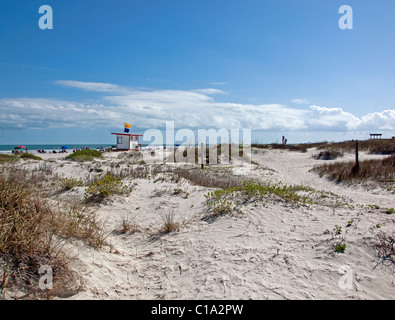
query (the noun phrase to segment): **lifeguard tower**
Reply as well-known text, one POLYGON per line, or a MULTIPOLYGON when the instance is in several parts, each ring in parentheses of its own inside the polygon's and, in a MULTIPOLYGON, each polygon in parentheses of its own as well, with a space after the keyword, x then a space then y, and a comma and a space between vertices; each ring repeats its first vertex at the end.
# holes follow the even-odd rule
POLYGON ((139 142, 139 137, 144 135, 133 134, 123 133, 113 133, 111 134, 116 135, 116 147, 117 151, 126 151, 137 150, 141 150, 141 145, 139 142))

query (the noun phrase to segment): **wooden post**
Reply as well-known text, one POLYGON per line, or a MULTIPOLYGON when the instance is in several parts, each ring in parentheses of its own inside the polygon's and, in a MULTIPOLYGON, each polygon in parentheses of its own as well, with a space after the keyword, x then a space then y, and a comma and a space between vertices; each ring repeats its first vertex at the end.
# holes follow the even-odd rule
POLYGON ((201 143, 201 167, 203 170, 204 165, 204 161, 203 163, 204 158, 204 154, 203 145, 205 144, 201 143))
POLYGON ((356 140, 355 153, 355 169, 358 173, 359 167, 359 155, 358 144, 358 140, 356 140))

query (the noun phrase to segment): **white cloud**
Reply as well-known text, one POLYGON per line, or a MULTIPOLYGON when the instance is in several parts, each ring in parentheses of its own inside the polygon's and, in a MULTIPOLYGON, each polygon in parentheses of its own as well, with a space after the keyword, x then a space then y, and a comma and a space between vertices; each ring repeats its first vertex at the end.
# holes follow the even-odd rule
POLYGON ((69 80, 61 80, 54 82, 57 84, 67 87, 75 88, 84 90, 85 91, 106 92, 123 92, 127 89, 117 85, 106 83, 89 82, 85 82, 69 80))
POLYGON ((226 103, 215 100, 211 95, 224 93, 220 90, 214 89, 181 90, 153 90, 131 89, 107 83, 100 83, 73 81, 58 81, 57 83, 63 86, 104 93, 100 103, 78 102, 54 99, 33 99, 29 98, 11 99, 0 99, 0 127, 14 128, 25 127, 33 128, 98 126, 103 127, 118 127, 125 122, 131 123, 136 127, 143 129, 154 128, 163 128, 166 121, 175 121, 176 128, 249 128, 253 130, 284 131, 338 131, 361 130, 395 130, 395 110, 389 110, 367 114, 360 118, 340 108, 331 108, 313 105, 306 109, 292 108, 278 104, 266 104, 258 105, 252 104, 226 103))
POLYGON ((310 102, 308 100, 304 99, 295 99, 291 100, 292 103, 297 104, 309 104, 310 102))

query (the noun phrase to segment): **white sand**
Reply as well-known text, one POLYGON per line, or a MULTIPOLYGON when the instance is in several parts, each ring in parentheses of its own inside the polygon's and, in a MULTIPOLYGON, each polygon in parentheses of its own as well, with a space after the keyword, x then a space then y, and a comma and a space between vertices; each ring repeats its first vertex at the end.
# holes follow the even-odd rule
MULTIPOLYGON (((387 215, 382 209, 395 207, 395 195, 378 187, 371 190, 358 186, 348 186, 331 182, 309 171, 313 166, 325 162, 310 158, 314 150, 305 153, 269 150, 252 155, 253 160, 261 166, 249 171, 242 167, 233 168, 234 174, 245 174, 265 181, 280 182, 291 185, 301 184, 338 195, 328 200, 328 205, 295 205, 281 201, 271 201, 265 204, 253 203, 241 206, 242 215, 222 216, 211 223, 201 219, 206 209, 204 202, 209 189, 192 185, 185 181, 181 185, 150 179, 137 179, 130 197, 115 196, 110 200, 94 208, 109 233, 108 241, 114 247, 96 250, 77 242, 71 246, 71 251, 77 258, 71 265, 85 281, 85 289, 68 299, 344 299, 392 299, 395 295, 395 264, 381 264, 375 246, 378 232, 382 231, 394 234, 395 228, 395 215, 387 215), (172 212, 181 225, 180 230, 167 234, 160 234, 161 216, 172 212), (347 246, 345 253, 334 253, 333 246, 335 242, 332 235, 335 225, 341 226, 347 246), (137 224, 140 232, 123 234, 117 233, 124 217, 137 224), (350 289, 338 285, 348 274, 352 282, 350 289), (190 194, 173 195, 172 190, 179 188, 190 194), (159 190, 168 190, 160 196, 152 197, 159 190), (346 275, 342 274, 342 267, 348 267, 350 272, 346 275), (381 209, 369 208, 365 205, 378 205, 381 209), (346 227, 349 220, 353 220, 351 227, 346 227)), ((109 166, 119 159, 119 153, 107 153, 103 161, 93 164, 72 163, 60 160, 66 154, 47 154, 39 156, 54 161, 50 163, 59 175, 80 178, 89 173, 89 168, 109 166)), ((83 187, 62 195, 63 199, 83 197, 83 187)), ((335 161, 352 160, 354 155, 350 154, 335 161)), ((379 157, 361 153, 361 159, 379 157)), ((29 166, 38 165, 30 162, 29 166)))

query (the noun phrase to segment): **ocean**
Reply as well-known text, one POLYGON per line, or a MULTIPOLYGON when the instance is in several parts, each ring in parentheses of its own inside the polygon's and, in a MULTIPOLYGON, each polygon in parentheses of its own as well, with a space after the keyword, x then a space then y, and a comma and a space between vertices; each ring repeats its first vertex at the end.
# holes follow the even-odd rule
MULTIPOLYGON (((80 148, 86 147, 92 149, 108 148, 112 146, 111 144, 48 144, 36 145, 32 145, 26 144, 28 145, 23 145, 28 148, 28 152, 33 153, 37 153, 37 150, 44 150, 48 152, 52 152, 53 150, 60 151, 62 146, 68 146, 70 151, 80 148)), ((11 153, 12 151, 17 145, 0 145, 0 153, 11 153)), ((22 148, 21 150, 25 151, 26 149, 22 148)))

